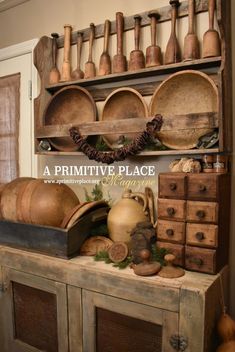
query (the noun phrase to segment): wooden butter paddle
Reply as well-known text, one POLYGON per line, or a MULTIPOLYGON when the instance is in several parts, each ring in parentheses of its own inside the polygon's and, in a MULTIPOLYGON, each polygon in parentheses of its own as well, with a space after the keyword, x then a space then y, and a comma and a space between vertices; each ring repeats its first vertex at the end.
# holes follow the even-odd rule
POLYGON ((209 23, 209 30, 204 34, 203 39, 203 58, 220 56, 221 55, 221 51, 220 38, 218 33, 214 28, 214 20, 215 4, 215 0, 208 0, 209 23))
POLYGON ((188 33, 185 38, 184 41, 184 53, 183 57, 184 61, 188 61, 198 59, 200 58, 199 47, 199 42, 197 36, 194 31, 194 11, 195 1, 193 0, 188 0, 188 14, 189 24, 188 33))
POLYGON ((71 41, 71 36, 72 26, 68 24, 67 24, 65 25, 64 26, 64 55, 62 67, 61 81, 67 81, 71 80, 71 64, 70 59, 71 41))
POLYGON ((111 22, 108 20, 106 20, 104 26, 104 45, 103 52, 100 58, 99 69, 98 75, 100 76, 107 75, 111 73, 111 61, 110 56, 108 52, 109 39, 110 33, 111 22))
POLYGON ((141 22, 141 16, 139 15, 135 15, 134 18, 135 22, 134 33, 135 46, 135 50, 132 50, 130 54, 129 69, 129 71, 133 71, 144 68, 145 66, 145 59, 143 51, 139 49, 140 36, 141 22))
POLYGON ((167 44, 165 55, 165 64, 169 64, 176 63, 181 61, 181 56, 180 47, 176 36, 176 32, 175 30, 177 14, 177 9, 180 5, 179 0, 170 0, 170 5, 172 6, 171 19, 171 34, 169 40, 167 44))
POLYGON ((82 71, 80 66, 81 58, 82 45, 83 39, 83 33, 81 32, 77 32, 77 68, 72 72, 71 77, 73 80, 82 79, 84 78, 84 72, 82 71))
POLYGON ((117 12, 116 15, 116 21, 117 41, 117 53, 113 58, 113 73, 119 73, 123 72, 127 70, 127 61, 126 56, 123 55, 123 36, 124 24, 123 13, 121 12, 117 12))
POLYGON ((162 57, 161 48, 157 45, 156 44, 156 31, 157 21, 159 20, 160 16, 160 14, 156 12, 150 12, 148 15, 151 21, 151 46, 148 46, 146 50, 146 67, 151 67, 158 66, 162 64, 162 57))
POLYGON ((91 23, 90 25, 90 29, 89 46, 89 53, 88 60, 85 64, 85 77, 86 79, 90 78, 94 78, 96 75, 96 71, 95 64, 92 60, 92 51, 95 34, 95 27, 94 23, 91 23))

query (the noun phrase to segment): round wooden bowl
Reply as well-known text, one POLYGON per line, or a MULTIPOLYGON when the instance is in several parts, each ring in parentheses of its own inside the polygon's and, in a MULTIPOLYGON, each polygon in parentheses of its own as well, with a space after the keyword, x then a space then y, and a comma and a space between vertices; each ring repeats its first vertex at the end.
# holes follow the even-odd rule
MULTIPOLYGON (((198 71, 190 70, 177 72, 161 83, 155 92, 150 103, 150 112, 151 116, 158 114, 162 114, 164 119, 167 119, 167 116, 178 115, 193 113, 218 112, 219 108, 218 97, 218 90, 213 80, 203 73, 198 71)), ((166 146, 173 149, 190 149, 196 146, 199 138, 207 133, 213 131, 213 129, 205 128, 200 129, 194 128, 196 129, 189 129, 159 132, 157 134, 158 139, 166 146)))
POLYGON ((106 201, 102 200, 99 201, 85 202, 75 210, 68 220, 64 227, 65 228, 69 229, 71 227, 83 216, 89 213, 90 212, 102 207, 107 206, 107 205, 106 201))
POLYGON ((18 209, 21 208, 20 212, 18 212, 19 220, 27 223, 38 224, 47 226, 51 226, 60 227, 62 221, 67 213, 77 205, 79 201, 76 195, 67 185, 63 184, 54 184, 44 183, 44 180, 38 179, 29 182, 20 196, 18 200, 18 209))
POLYGON ((33 178, 27 177, 19 177, 21 178, 17 178, 10 182, 4 185, 4 186, 1 193, 1 198, 0 207, 1 217, 6 220, 12 221, 16 221, 18 220, 17 213, 17 199, 19 194, 26 186, 30 181, 34 180, 33 178))
MULTIPOLYGON (((80 124, 86 122, 91 122, 96 120, 97 111, 95 103, 92 97, 89 92, 85 89, 81 87, 77 86, 68 86, 60 90, 52 96, 45 109, 43 119, 45 125, 59 125, 74 124, 72 125, 80 124)), ((55 148, 60 151, 77 151, 77 146, 70 137, 54 137, 49 140, 51 144, 55 148)))
MULTIPOLYGON (((131 88, 124 87, 126 88, 120 88, 112 92, 107 98, 104 104, 104 106, 101 119, 104 121, 109 121, 125 119, 134 118, 143 118, 148 117, 148 109, 147 105, 145 101, 139 92, 131 88)), ((123 145, 121 139, 123 135, 129 140, 131 140, 139 134, 129 133, 125 133, 121 135, 119 134, 111 134, 103 136, 105 143, 112 149, 118 149, 123 145)))

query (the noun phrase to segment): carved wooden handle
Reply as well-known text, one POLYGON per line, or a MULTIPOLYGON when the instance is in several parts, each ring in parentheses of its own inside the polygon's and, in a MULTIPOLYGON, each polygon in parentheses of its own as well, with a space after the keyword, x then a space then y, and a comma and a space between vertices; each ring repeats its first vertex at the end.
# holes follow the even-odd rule
POLYGON ((116 22, 117 40, 117 54, 122 55, 123 53, 123 38, 124 22, 123 13, 121 12, 117 12, 116 15, 116 22))
POLYGON ((52 46, 52 55, 53 63, 53 67, 56 67, 57 50, 57 41, 56 41, 59 36, 58 33, 51 33, 52 39, 53 37, 52 41, 53 39, 52 46))
POLYGON ((158 21, 160 17, 159 13, 155 12, 150 12, 148 15, 151 21, 151 45, 154 46, 156 45, 156 33, 157 19, 158 21))
POLYGON ((202 232, 197 232, 195 235, 197 239, 197 240, 202 241, 205 237, 204 233, 202 232))
POLYGON ((80 69, 81 56, 82 48, 83 38, 83 34, 82 32, 78 32, 77 35, 77 68, 80 69))
POLYGON ((111 22, 108 20, 106 20, 104 26, 104 52, 107 52, 108 51, 108 47, 110 34, 111 22))
POLYGON ((134 30, 135 44, 135 50, 139 50, 140 34, 141 21, 141 17, 140 15, 136 15, 134 16, 135 24, 134 30))
POLYGON ((175 209, 173 207, 169 207, 168 209, 167 207, 167 213, 169 216, 173 216, 175 213, 175 209))
POLYGON ((170 0, 170 5, 172 6, 171 19, 171 33, 174 34, 175 34, 175 29, 177 14, 177 9, 180 4, 178 0, 170 0))
POLYGON ((189 28, 188 32, 189 34, 193 34, 194 32, 194 0, 188 0, 188 8, 189 24, 189 28))
POLYGON ((95 27, 94 23, 91 23, 90 25, 90 29, 89 44, 89 52, 88 61, 91 62, 92 60, 92 51, 93 43, 95 35, 95 27))
POLYGON ((69 62, 70 56, 70 48, 71 36, 72 26, 70 25, 64 25, 64 62, 69 62))
POLYGON ((209 20, 209 29, 212 30, 214 29, 214 20, 215 4, 215 0, 208 0, 208 4, 209 20))
POLYGON ((168 237, 172 237, 174 234, 174 230, 172 229, 168 229, 167 228, 166 233, 168 237))

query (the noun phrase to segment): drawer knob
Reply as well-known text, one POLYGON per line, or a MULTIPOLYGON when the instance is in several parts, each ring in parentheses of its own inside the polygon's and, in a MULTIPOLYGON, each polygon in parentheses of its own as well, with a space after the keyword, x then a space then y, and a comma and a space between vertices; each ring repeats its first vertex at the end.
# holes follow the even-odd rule
POLYGON ((197 240, 202 241, 205 237, 205 236, 203 232, 197 232, 195 236, 196 236, 197 240))
POLYGON ((170 183, 169 186, 171 191, 175 191, 177 188, 177 184, 175 183, 170 183))
POLYGON ((167 229, 166 232, 167 236, 171 237, 175 234, 174 233, 173 229, 167 229))
POLYGON ((201 184, 199 186, 199 191, 201 192, 205 192, 207 189, 205 185, 201 184))
POLYGON ((201 266, 204 264, 202 259, 200 258, 191 258, 189 261, 194 264, 195 264, 200 267, 201 266))
POLYGON ((175 209, 173 207, 169 207, 168 209, 167 207, 167 213, 169 216, 173 216, 175 213, 175 209))
POLYGON ((201 210, 199 210, 196 212, 196 216, 201 219, 203 219, 204 218, 206 214, 205 215, 205 211, 201 210))

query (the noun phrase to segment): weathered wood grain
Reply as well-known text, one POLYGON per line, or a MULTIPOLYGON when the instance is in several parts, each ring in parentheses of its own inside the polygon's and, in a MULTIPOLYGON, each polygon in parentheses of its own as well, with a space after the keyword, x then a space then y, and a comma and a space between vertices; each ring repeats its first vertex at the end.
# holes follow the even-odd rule
MULTIPOLYGON (((71 127, 75 127, 79 129, 80 133, 84 136, 91 135, 98 135, 111 134, 115 131, 116 134, 123 133, 141 132, 145 130, 147 122, 152 120, 153 117, 148 119, 142 118, 135 118, 115 120, 109 121, 108 123, 104 121, 97 121, 89 123, 85 123, 78 125, 74 125, 70 124, 66 125, 49 125, 38 128, 36 138, 50 138, 55 136, 60 137, 69 136, 69 130, 71 127)), ((218 127, 218 117, 217 113, 203 113, 201 114, 195 114, 181 115, 169 116, 165 119, 163 118, 163 123, 161 131, 166 131, 190 129, 200 128, 214 128, 218 127)))
POLYGON ((68 293, 68 316, 69 338, 69 351, 72 352, 82 352, 83 350, 82 325, 82 291, 80 288, 68 285, 70 286, 67 287, 68 293))

